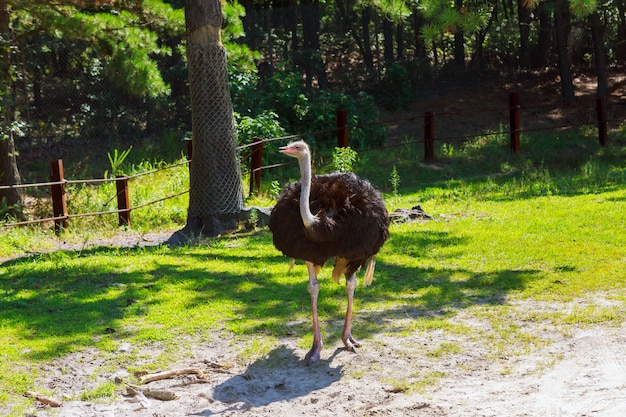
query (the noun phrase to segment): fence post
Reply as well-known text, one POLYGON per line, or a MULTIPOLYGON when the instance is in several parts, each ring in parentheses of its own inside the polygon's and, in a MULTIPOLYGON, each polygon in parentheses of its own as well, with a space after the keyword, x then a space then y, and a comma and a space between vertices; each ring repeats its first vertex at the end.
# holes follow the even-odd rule
POLYGON ((604 97, 597 97, 596 104, 597 116, 598 126, 599 140, 599 144, 604 147, 607 145, 607 131, 606 108, 606 101, 604 97))
POLYGON ((252 195, 256 189, 256 193, 260 193, 261 179, 261 175, 263 146, 264 142, 262 138, 254 137, 253 140, 252 152, 250 158, 250 195, 252 195))
POLYGON ((128 177, 124 175, 122 176, 116 176, 117 202, 118 200, 118 222, 119 226, 124 226, 131 227, 130 212, 130 203, 128 185, 128 177))
POLYGON ((434 112, 425 112, 424 123, 424 158, 426 162, 430 163, 434 163, 434 112))
POLYGON ((521 148, 520 147, 520 117, 519 98, 518 93, 512 91, 509 95, 509 102, 510 124, 510 148, 513 153, 519 153, 521 148))
POLYGON ((57 234, 68 227, 68 217, 65 191, 64 186, 64 177, 63 164, 61 159, 49 161, 50 181, 53 182, 59 182, 59 184, 51 185, 51 194, 53 209, 53 217, 63 217, 55 220, 55 231, 57 234))
POLYGON ((349 146, 348 129, 346 128, 347 124, 347 110, 336 110, 336 120, 338 144, 337 146, 341 148, 347 147, 349 146))

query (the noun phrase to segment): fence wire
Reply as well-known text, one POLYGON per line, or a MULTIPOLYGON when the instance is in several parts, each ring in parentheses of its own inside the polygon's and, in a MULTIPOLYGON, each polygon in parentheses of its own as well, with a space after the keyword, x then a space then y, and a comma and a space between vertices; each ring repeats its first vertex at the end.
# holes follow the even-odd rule
MULTIPOLYGON (((116 214, 139 209, 191 192, 186 190, 181 192, 121 210, 112 210, 100 212, 75 214, 2 224, 6 227, 18 226, 83 217, 116 214)), ((120 178, 101 178, 86 180, 71 180, 53 181, 41 183, 0 186, 0 189, 44 187, 71 184, 93 184, 116 181, 120 178)), ((476 137, 500 135, 509 135, 511 130, 502 130, 497 132, 486 132, 456 136, 435 137, 438 143, 452 143, 465 141, 476 137)), ((249 158, 252 152, 248 152, 246 156, 239 159, 236 169, 237 181, 225 178, 216 186, 218 190, 225 184, 225 189, 231 193, 238 193, 242 191, 232 184, 240 184, 241 172, 240 166, 249 158)), ((579 122, 540 127, 520 128, 519 133, 523 133, 540 131, 557 130, 594 125, 594 123, 579 122)), ((277 141, 288 141, 307 136, 312 136, 337 131, 336 127, 300 134, 262 139, 265 144, 277 141)), ((410 141, 405 141, 373 148, 363 149, 359 152, 367 152, 378 151, 405 146, 426 143, 423 138, 410 141)), ((125 177, 129 180, 185 165, 194 160, 179 163, 125 177)), ((287 162, 254 167, 244 173, 248 175, 255 172, 263 171, 290 165, 294 165, 294 162, 287 162)), ((421 120, 421 116, 414 115, 404 118, 368 123, 383 125, 405 121, 412 121, 421 120)), ((240 146, 234 147, 238 155, 242 150, 250 148, 254 143, 240 146)), ((617 124, 625 122, 620 119, 610 119, 603 121, 609 124, 617 124)), ((348 130, 362 127, 362 125, 349 125, 344 128, 348 130)), ((436 113, 437 115, 454 115, 455 112, 436 113)), ((206 186, 202 181, 208 182, 208 178, 201 178, 200 186, 206 186)), ((503 109, 493 109, 494 113, 508 110, 508 107, 503 109)), ((461 111, 457 114, 467 114, 469 111, 461 111)), ((521 109, 532 110, 528 106, 521 109)), ((115 198, 117 193, 106 204, 115 198)), ((227 177, 222 173, 221 177, 227 177)), ((225 129, 230 129, 227 125, 225 129)))

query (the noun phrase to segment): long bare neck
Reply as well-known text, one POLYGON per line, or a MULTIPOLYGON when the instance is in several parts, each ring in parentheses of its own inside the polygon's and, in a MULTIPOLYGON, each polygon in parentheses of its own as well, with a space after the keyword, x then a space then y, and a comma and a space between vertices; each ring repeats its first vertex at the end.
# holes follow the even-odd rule
POLYGON ((298 159, 301 173, 301 183, 300 206, 300 212, 304 226, 309 229, 315 222, 315 218, 311 212, 309 203, 311 184, 311 160, 309 154, 306 154, 298 159))

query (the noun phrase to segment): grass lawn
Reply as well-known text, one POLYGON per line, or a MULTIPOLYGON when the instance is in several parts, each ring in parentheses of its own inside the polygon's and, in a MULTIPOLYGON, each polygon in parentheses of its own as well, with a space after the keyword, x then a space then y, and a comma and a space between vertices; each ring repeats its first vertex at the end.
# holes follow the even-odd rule
MULTIPOLYGON (((454 321, 460 310, 488 323, 493 332, 475 340, 495 356, 503 349, 520 353, 531 348, 538 339, 519 330, 520 320, 541 322, 563 328, 601 323, 618 326, 626 319, 626 189, 623 166, 598 157, 598 162, 588 161, 574 169, 536 164, 532 169, 523 161, 511 169, 501 167, 497 176, 454 177, 449 172, 464 172, 469 168, 450 164, 435 172, 426 166, 417 172, 421 180, 413 179, 408 167, 398 163, 380 164, 387 168, 397 165, 402 183, 398 193, 385 194, 389 210, 420 204, 435 220, 391 225, 391 237, 380 253, 373 286, 358 290, 355 302, 361 339, 375 339, 377 334, 444 329, 467 335, 473 330, 454 321), (526 301, 533 301, 534 309, 524 307, 526 301)), ((36 385, 40 367, 71 352, 93 346, 105 355, 117 351, 122 341, 138 346, 158 346, 159 355, 143 359, 147 368, 158 369, 179 358, 195 343, 226 335, 237 338, 240 358, 247 360, 265 355, 286 335, 297 338, 303 350, 311 346, 310 302, 307 290, 306 268, 300 263, 288 274, 288 260, 273 248, 269 231, 263 227, 250 232, 214 239, 184 248, 155 247, 118 249, 107 247, 55 251, 9 259, 0 264, 0 397, 0 413, 21 416, 34 400, 22 396, 27 389, 46 393, 46 387, 36 385)), ((342 321, 345 305, 345 288, 331 283, 329 267, 323 273, 319 305, 323 334, 337 338, 341 328, 330 327, 328 323, 342 321)), ((28 252, 29 245, 17 230, 9 238, 13 244, 3 243, 1 254, 28 252)), ((132 368, 138 358, 129 353, 110 366, 132 368)), ((427 354, 434 357, 456 349, 451 343, 427 354)), ((112 395, 116 387, 103 387, 98 394, 84 393, 84 397, 112 395)), ((379 187, 386 188, 384 176, 379 175, 379 187)))

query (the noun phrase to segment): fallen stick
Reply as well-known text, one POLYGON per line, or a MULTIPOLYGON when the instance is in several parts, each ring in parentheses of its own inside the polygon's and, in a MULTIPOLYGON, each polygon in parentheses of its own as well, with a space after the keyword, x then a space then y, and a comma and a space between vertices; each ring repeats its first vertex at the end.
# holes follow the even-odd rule
POLYGON ((165 401, 170 401, 178 399, 179 397, 176 393, 167 390, 163 390, 144 388, 137 387, 129 384, 127 387, 127 393, 130 395, 139 395, 140 392, 145 396, 154 398, 165 401))
POLYGON ((51 407, 60 407, 62 406, 62 402, 56 400, 50 397, 45 396, 32 391, 26 391, 23 396, 35 398, 38 401, 51 407))
POLYGON ((149 374, 142 377, 140 381, 141 384, 147 384, 147 383, 159 380, 172 378, 176 376, 187 375, 197 375, 201 379, 207 379, 203 371, 199 369, 195 368, 188 368, 186 369, 165 371, 153 374, 149 374))

